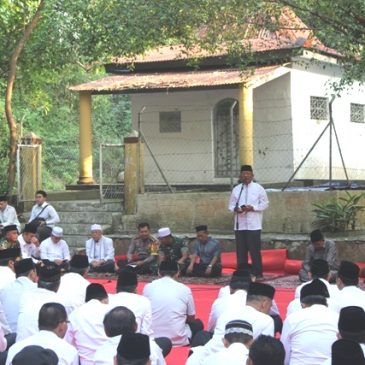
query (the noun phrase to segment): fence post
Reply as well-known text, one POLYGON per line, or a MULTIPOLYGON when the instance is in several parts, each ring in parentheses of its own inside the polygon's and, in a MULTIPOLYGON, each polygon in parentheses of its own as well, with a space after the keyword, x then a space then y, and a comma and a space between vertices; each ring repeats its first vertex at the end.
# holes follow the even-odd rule
POLYGON ((41 138, 32 133, 28 136, 23 137, 21 140, 21 144, 19 147, 19 173, 20 171, 18 191, 19 200, 25 201, 30 200, 30 201, 34 200, 34 196, 36 191, 41 188, 42 183, 41 178, 41 168, 42 142, 41 138))
POLYGON ((125 156, 124 171, 125 206, 125 210, 126 214, 134 214, 136 211, 136 199, 139 187, 139 169, 140 165, 139 144, 139 137, 124 137, 125 156))

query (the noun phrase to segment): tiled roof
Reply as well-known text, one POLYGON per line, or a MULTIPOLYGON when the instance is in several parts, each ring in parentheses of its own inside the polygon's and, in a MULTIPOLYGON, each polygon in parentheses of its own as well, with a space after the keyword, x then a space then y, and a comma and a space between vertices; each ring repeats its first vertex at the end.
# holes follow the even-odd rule
POLYGON ((156 73, 133 73, 120 75, 108 76, 98 80, 71 87, 70 90, 75 91, 89 91, 95 93, 105 93, 122 92, 126 93, 135 92, 141 92, 151 90, 186 89, 207 87, 205 88, 229 85, 237 85, 255 78, 270 73, 281 66, 268 66, 254 69, 252 72, 242 72, 236 69, 212 70, 192 71, 186 72, 182 71, 178 72, 156 73))
MULTIPOLYGON (((318 38, 314 36, 313 31, 306 26, 290 9, 284 7, 280 20, 281 28, 274 32, 264 29, 257 31, 254 37, 242 41, 243 48, 248 48, 255 53, 302 47, 321 52, 338 57, 341 55, 335 50, 325 46, 318 38)), ((228 48, 224 45, 220 46, 212 53, 197 47, 192 48, 188 50, 182 45, 173 45, 171 46, 163 46, 148 51, 144 54, 129 58, 123 57, 117 57, 112 60, 112 64, 141 64, 179 60, 184 60, 194 58, 217 57, 228 55, 228 48)))

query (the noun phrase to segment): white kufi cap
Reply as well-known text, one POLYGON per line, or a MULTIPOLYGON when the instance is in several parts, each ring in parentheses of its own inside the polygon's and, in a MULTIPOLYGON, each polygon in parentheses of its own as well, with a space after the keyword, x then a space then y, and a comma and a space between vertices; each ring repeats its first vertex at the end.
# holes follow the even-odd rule
POLYGON ((169 227, 163 227, 158 230, 158 237, 165 237, 171 235, 171 231, 169 227))
POLYGON ((63 229, 60 227, 56 227, 58 226, 54 227, 53 227, 51 235, 57 237, 63 237, 63 229))
POLYGON ((91 227, 91 231, 101 231, 102 229, 101 225, 97 224, 93 224, 91 227))

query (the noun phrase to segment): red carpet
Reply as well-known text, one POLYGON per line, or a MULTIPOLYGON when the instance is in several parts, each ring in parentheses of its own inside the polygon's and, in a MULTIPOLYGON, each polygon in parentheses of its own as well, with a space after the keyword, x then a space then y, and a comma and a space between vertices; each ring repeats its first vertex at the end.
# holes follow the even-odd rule
MULTIPOLYGON (((200 285, 190 284, 189 286, 192 290, 195 301, 196 309, 196 317, 201 319, 204 322, 205 326, 207 325, 210 309, 213 302, 216 298, 219 290, 221 286, 217 285, 200 285)), ((284 320, 286 313, 286 308, 288 304, 294 297, 294 289, 278 288, 275 295, 275 299, 279 308, 282 317, 284 320)), ((184 365, 186 361, 189 350, 188 346, 187 347, 174 348, 166 359, 167 365, 184 365)), ((109 293, 115 293, 116 280, 98 279, 90 279, 91 282, 102 284, 109 293)), ((137 291, 141 294, 145 283, 139 283, 137 291)))

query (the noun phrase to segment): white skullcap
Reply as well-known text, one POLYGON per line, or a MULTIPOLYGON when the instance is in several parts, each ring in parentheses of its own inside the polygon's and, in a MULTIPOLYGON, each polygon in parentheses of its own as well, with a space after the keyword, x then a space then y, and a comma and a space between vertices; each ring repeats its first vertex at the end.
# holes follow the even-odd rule
POLYGON ((51 235, 57 237, 63 237, 63 229, 60 227, 54 226, 56 227, 53 227, 51 235))
POLYGON ((158 229, 158 237, 165 237, 171 235, 171 231, 170 228, 166 227, 165 227, 158 229))
POLYGON ((101 231, 102 229, 101 225, 97 224, 93 224, 91 227, 91 231, 101 231))

